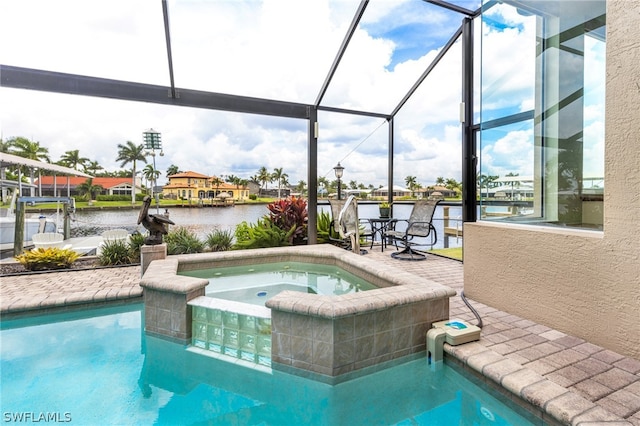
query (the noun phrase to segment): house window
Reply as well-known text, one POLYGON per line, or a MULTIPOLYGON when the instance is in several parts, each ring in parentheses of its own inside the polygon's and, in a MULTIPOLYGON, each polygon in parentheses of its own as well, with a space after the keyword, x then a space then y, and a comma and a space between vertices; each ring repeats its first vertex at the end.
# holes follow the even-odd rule
POLYGON ((482 71, 479 180, 480 219, 557 226, 567 226, 601 230, 603 225, 605 67, 605 0, 525 2, 507 0, 485 3, 482 15, 482 71))

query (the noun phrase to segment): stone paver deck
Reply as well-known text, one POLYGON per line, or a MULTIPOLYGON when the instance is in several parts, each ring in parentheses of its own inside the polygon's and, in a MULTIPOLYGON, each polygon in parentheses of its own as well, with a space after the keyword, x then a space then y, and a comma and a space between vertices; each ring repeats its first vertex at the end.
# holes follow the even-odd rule
POLYGON ((39 273, 0 277, 0 314, 4 317, 10 316, 14 317, 37 312, 44 312, 54 309, 69 308, 82 306, 87 304, 123 302, 137 299, 141 301, 142 289, 139 285, 141 271, 139 266, 83 270, 70 270, 62 272, 39 273))
MULTIPOLYGON (((580 339, 525 319, 470 300, 484 322, 480 341, 453 347, 445 347, 449 360, 457 363, 475 377, 497 390, 502 396, 526 407, 551 424, 594 425, 640 425, 640 360, 629 358, 580 339)), ((66 308, 91 303, 108 303, 141 300, 140 266, 84 271, 70 271, 18 276, 5 276, 0 278, 0 313, 6 318, 27 313, 44 312, 53 309, 66 308)), ((373 248, 366 256, 451 287, 459 293, 463 290, 463 265, 459 262, 430 255, 427 260, 414 262, 391 259, 389 249, 382 253, 379 248, 373 248)), ((476 324, 475 316, 457 295, 450 301, 450 316, 476 324)))

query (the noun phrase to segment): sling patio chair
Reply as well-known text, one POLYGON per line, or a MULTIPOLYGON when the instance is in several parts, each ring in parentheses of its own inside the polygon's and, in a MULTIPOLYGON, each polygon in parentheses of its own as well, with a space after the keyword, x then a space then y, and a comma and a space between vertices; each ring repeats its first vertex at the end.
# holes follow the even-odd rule
POLYGON ((331 212, 331 221, 329 229, 329 240, 332 244, 337 245, 341 247, 346 248, 344 239, 340 235, 340 228, 338 223, 338 219, 340 212, 343 208, 347 199, 340 200, 336 199, 330 199, 329 201, 331 212))
POLYGON ((358 213, 357 202, 354 196, 350 196, 345 200, 330 200, 333 220, 330 228, 329 239, 333 242, 344 248, 359 254, 366 254, 368 251, 360 249, 360 243, 368 238, 372 238, 373 234, 369 228, 368 230, 358 218, 358 213))
POLYGON ((427 255, 423 252, 415 249, 416 246, 432 246, 436 244, 437 240, 437 235, 436 230, 432 222, 434 213, 440 200, 429 200, 417 200, 414 205, 409 218, 397 220, 393 219, 384 235, 388 242, 393 243, 397 249, 402 248, 402 250, 392 253, 391 257, 402 260, 425 260, 427 255), (406 222, 406 230, 397 229, 397 225, 402 222, 406 222), (430 238, 428 242, 423 241, 426 238, 430 238))

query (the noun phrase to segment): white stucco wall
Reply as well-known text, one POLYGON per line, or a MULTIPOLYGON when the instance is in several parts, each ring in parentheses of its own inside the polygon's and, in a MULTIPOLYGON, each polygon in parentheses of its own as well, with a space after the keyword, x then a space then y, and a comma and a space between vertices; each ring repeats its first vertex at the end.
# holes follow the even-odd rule
POLYGON ((605 159, 604 232, 584 231, 480 222, 464 225, 464 254, 465 294, 470 298, 573 335, 623 354, 640 359, 640 2, 620 0, 607 0, 607 60, 605 159))

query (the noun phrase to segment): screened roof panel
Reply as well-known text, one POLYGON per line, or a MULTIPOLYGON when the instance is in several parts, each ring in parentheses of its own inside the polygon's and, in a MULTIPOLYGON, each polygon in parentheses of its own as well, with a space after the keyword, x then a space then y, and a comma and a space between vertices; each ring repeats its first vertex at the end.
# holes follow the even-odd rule
POLYGON ((359 3, 357 0, 344 1, 314 2, 287 1, 265 2, 255 0, 198 2, 177 0, 169 4, 169 9, 175 80, 177 87, 296 102, 313 103, 329 70, 359 3))
POLYGON ((463 15, 423 1, 407 1, 405 2, 370 2, 322 103, 329 106, 384 113, 390 113, 425 71, 436 56, 437 52, 446 44, 462 23, 463 15))
POLYGON ((2 44, 0 51, 0 63, 10 65, 122 80, 168 85, 168 71, 161 3, 144 1, 93 2, 72 0, 59 1, 41 0, 0 1, 0 37, 2 44))

